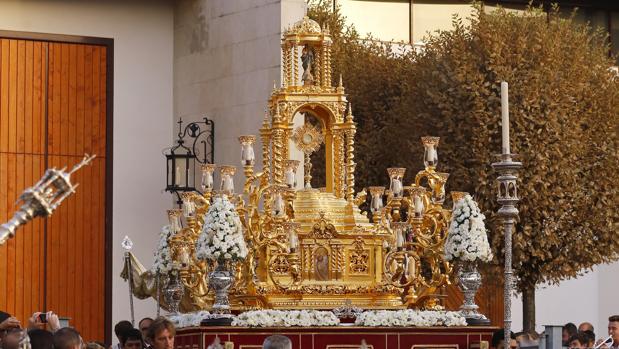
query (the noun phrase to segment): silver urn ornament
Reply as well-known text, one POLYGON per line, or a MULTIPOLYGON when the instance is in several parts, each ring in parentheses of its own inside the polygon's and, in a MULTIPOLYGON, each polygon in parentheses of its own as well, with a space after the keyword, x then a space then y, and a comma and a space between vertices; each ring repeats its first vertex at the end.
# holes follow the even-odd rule
POLYGON ((489 325, 490 321, 482 314, 478 312, 479 307, 475 302, 475 296, 482 282, 481 274, 477 271, 477 266, 475 262, 462 262, 458 271, 458 283, 460 288, 464 295, 464 302, 460 309, 460 311, 467 321, 467 324, 472 325, 489 325))
POLYGON ((169 311, 174 314, 179 314, 179 306, 181 301, 184 294, 184 288, 179 275, 178 271, 174 270, 170 273, 168 285, 163 289, 163 293, 165 301, 168 306, 169 311))
POLYGON ((212 312, 215 314, 230 314, 230 306, 228 292, 234 281, 234 276, 230 269, 234 269, 229 263, 223 262, 217 262, 216 269, 208 274, 208 281, 209 287, 215 292, 215 299, 212 308, 212 312))

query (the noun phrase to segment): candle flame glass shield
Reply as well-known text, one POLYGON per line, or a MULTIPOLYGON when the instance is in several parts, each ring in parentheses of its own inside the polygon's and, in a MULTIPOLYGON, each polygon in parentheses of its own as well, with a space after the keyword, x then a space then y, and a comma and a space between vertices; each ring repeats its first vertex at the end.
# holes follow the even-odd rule
POLYGON ((284 229, 285 232, 288 232, 289 238, 289 243, 290 253, 294 253, 298 247, 298 231, 301 225, 300 223, 296 222, 283 222, 282 225, 284 229))
POLYGON ((383 202, 382 195, 383 195, 385 191, 385 187, 378 186, 368 187, 371 195, 371 212, 374 213, 380 212, 380 211, 383 207, 383 202))
POLYGON ((180 219, 182 212, 182 210, 178 209, 172 209, 167 211, 170 230, 176 233, 178 233, 181 229, 182 228, 181 224, 180 219))
POLYGON ((255 157, 253 145, 254 145, 257 136, 251 135, 243 135, 238 138, 241 145, 241 161, 243 166, 254 166, 255 157))
POLYGON ((236 171, 236 166, 231 166, 226 165, 220 167, 220 171, 221 183, 220 188, 223 193, 230 195, 234 194, 234 181, 233 177, 236 171))
POLYGON ((297 184, 296 177, 296 173, 298 169, 300 162, 299 160, 286 160, 284 161, 285 175, 285 181, 286 185, 290 188, 296 188, 297 184))
POLYGON ((414 217, 419 218, 423 216, 425 209, 425 204, 424 202, 426 197, 427 191, 425 187, 417 186, 412 186, 410 190, 411 195, 413 203, 412 208, 413 206, 414 217))
POLYGON ((458 201, 464 199, 465 196, 468 195, 468 192, 455 191, 451 191, 453 192, 450 192, 452 198, 453 206, 455 206, 458 201))
POLYGON ((212 191, 214 183, 214 179, 213 175, 217 165, 213 164, 204 164, 202 165, 201 166, 201 188, 203 193, 208 191, 212 191))
POLYGON ((195 210, 196 208, 194 203, 192 199, 194 194, 191 192, 184 192, 180 194, 182 201, 183 216, 187 218, 188 217, 193 217, 195 214, 195 210))
POLYGON ((433 137, 427 136, 421 138, 424 149, 424 165, 428 168, 435 168, 438 164, 438 154, 437 149, 440 141, 440 137, 433 137))
POLYGON ((387 171, 389 175, 390 179, 390 189, 394 197, 398 198, 402 197, 403 193, 403 179, 406 169, 404 168, 388 168, 387 171))
POLYGON ((394 232, 396 245, 397 248, 400 249, 404 246, 406 239, 406 233, 410 224, 407 222, 393 222, 391 225, 394 232))

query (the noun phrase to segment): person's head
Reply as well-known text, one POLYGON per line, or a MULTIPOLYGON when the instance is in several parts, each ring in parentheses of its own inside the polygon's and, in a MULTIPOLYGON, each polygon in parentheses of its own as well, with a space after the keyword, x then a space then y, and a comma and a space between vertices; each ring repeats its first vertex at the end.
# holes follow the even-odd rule
POLYGON ((594 328, 592 324, 588 322, 582 322, 578 327, 578 332, 583 332, 589 330, 593 332, 594 330, 594 328))
POLYGON ((141 320, 138 324, 138 329, 141 331, 142 335, 143 340, 148 343, 148 330, 154 320, 150 317, 146 317, 141 320))
POLYGON ((574 335, 578 332, 576 326, 572 323, 568 323, 563 326, 562 331, 562 338, 563 346, 568 346, 570 337, 574 335))
POLYGON ((78 331, 74 329, 69 327, 61 328, 61 329, 54 333, 53 337, 53 341, 54 349, 82 349, 82 339, 78 331))
POLYGON ((609 317, 608 332, 608 334, 611 335, 615 345, 619 344, 619 315, 613 315, 609 317))
POLYGON ((585 336, 587 339, 587 348, 594 347, 595 343, 595 333, 591 330, 586 330, 582 332, 585 336))
POLYGON ((3 349, 19 349, 19 344, 23 336, 23 330, 18 327, 14 327, 7 329, 3 330, 0 334, 0 347, 3 349))
POLYGON ((85 347, 87 349, 106 349, 104 344, 97 342, 88 342, 85 347))
POLYGON ((124 333, 121 343, 122 349, 144 349, 144 343, 142 337, 141 331, 137 329, 131 329, 124 333))
POLYGON ((34 349, 53 349, 53 335, 51 332, 41 329, 33 329, 27 332, 30 340, 31 348, 34 349))
POLYGON ((282 335, 274 335, 267 337, 264 341, 262 347, 262 349, 292 349, 292 344, 291 340, 287 337, 282 335))
POLYGON ((129 330, 133 329, 133 325, 128 321, 124 320, 117 323, 114 328, 114 332, 119 342, 122 342, 122 338, 124 333, 128 332, 129 330))
POLYGON ((159 317, 153 321, 148 330, 148 337, 150 343, 154 349, 174 349, 174 338, 176 329, 174 325, 171 321, 164 317, 159 317))
POLYGON ((518 348, 523 348, 538 347, 539 345, 539 336, 536 332, 530 333, 525 332, 521 332, 515 335, 517 344, 518 343, 518 348))
POLYGON ((578 349, 583 349, 588 347, 588 340, 587 336, 583 333, 582 332, 578 332, 578 333, 571 336, 568 340, 568 344, 569 348, 578 349))
MULTIPOLYGON (((501 349, 505 349, 505 342, 504 331, 505 330, 501 329, 494 332, 491 341, 491 346, 492 348, 501 349)), ((511 335, 509 348, 511 349, 515 349, 518 347, 518 343, 516 342, 516 338, 513 332, 511 332, 511 335)))

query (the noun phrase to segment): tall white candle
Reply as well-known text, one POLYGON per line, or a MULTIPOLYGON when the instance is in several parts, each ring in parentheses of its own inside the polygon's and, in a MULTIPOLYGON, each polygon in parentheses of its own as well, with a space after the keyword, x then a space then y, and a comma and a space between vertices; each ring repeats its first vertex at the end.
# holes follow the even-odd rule
POLYGON ((508 83, 502 80, 501 85, 501 114, 502 136, 502 154, 510 154, 509 126, 509 120, 508 83))

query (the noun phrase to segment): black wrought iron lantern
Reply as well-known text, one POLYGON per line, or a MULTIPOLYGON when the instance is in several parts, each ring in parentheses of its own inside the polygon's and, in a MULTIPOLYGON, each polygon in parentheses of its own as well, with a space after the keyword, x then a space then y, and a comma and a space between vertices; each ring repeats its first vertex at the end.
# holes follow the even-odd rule
POLYGON ((195 171, 196 155, 188 148, 184 145, 181 139, 178 145, 170 149, 169 153, 165 154, 167 163, 167 180, 166 191, 177 193, 191 191, 195 191, 195 179, 194 181, 195 171))
POLYGON ((187 124, 183 129, 183 123, 182 119, 178 120, 179 128, 178 138, 175 145, 167 150, 164 154, 166 158, 167 177, 165 190, 172 193, 176 194, 180 203, 180 193, 184 192, 197 191, 195 183, 196 170, 199 164, 204 164, 213 163, 214 153, 214 122, 205 116, 203 121, 194 122, 187 124))

